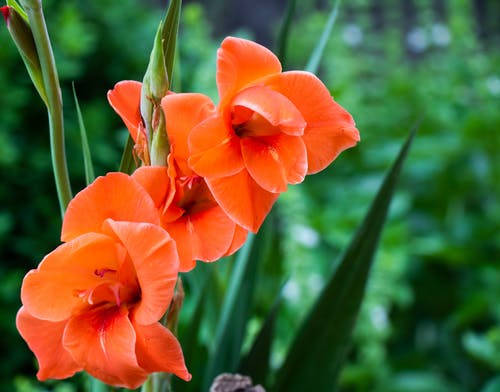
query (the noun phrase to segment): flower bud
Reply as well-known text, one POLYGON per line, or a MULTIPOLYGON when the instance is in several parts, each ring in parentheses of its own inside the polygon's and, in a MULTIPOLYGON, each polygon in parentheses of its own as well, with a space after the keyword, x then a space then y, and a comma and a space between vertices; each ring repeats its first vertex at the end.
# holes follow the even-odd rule
POLYGON ((30 26, 26 20, 20 15, 16 9, 10 6, 3 6, 0 9, 5 20, 7 28, 23 60, 35 87, 43 100, 47 102, 43 81, 41 67, 32 32, 30 26))

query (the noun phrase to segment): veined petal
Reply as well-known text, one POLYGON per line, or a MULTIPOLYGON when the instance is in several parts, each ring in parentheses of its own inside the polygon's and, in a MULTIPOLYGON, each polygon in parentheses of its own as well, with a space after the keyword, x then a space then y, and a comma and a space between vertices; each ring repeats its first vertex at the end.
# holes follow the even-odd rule
POLYGON ((186 381, 190 380, 191 376, 186 367, 181 347, 178 341, 170 331, 159 323, 148 325, 134 324, 137 337, 136 351, 139 364, 142 368, 149 372, 164 372, 174 374, 186 381))
POLYGON ((213 179, 206 179, 207 183, 215 199, 226 213, 238 224, 244 228, 256 233, 279 195, 279 193, 272 193, 265 190, 256 183, 246 170, 242 171, 234 175, 228 177, 213 179))
POLYGON ((16 318, 16 326, 21 335, 35 355, 39 365, 39 369, 37 373, 37 378, 42 381, 48 379, 63 379, 69 377, 84 369, 75 362, 70 354, 62 345, 62 337, 66 324, 66 320, 58 322, 51 322, 38 319, 29 314, 24 307, 21 307, 16 318))
POLYGON ((135 143, 138 142, 139 125, 142 120, 140 112, 140 104, 142 83, 128 80, 129 81, 122 81, 117 83, 113 89, 108 91, 107 96, 109 102, 117 114, 121 117, 129 131, 135 143))
POLYGON ((146 223, 124 222, 116 222, 109 219, 106 223, 126 249, 135 268, 141 291, 141 299, 135 311, 135 320, 141 324, 150 324, 159 320, 165 312, 172 299, 177 278, 179 265, 179 261, 175 243, 166 231, 159 226, 146 223))
POLYGON ((299 110, 307 123, 303 138, 307 149, 308 157, 308 174, 313 174, 325 168, 344 150, 354 146, 359 140, 359 133, 350 114, 333 100, 324 84, 313 74, 300 71, 291 71, 271 76, 265 80, 264 84, 286 96, 299 110))
POLYGON ((236 225, 219 206, 215 206, 192 214, 187 214, 175 221, 166 225, 166 229, 175 241, 179 250, 180 262, 180 272, 186 272, 195 267, 194 260, 199 260, 207 262, 215 261, 222 257, 228 250, 232 242, 236 225))
POLYGON ((165 114, 167 132, 171 144, 174 148, 176 162, 187 164, 187 160, 189 156, 188 143, 188 136, 191 130, 199 123, 211 115, 215 113, 215 107, 210 98, 202 94, 194 93, 171 94, 162 99, 161 105, 165 114))
POLYGON ((268 49, 254 42, 248 40, 232 37, 227 37, 222 43, 217 52, 217 70, 216 77, 220 101, 219 107, 223 108, 236 92, 260 78, 281 72, 281 65, 277 57, 268 49))
POLYGON ((101 232, 101 228, 104 221, 109 218, 120 221, 145 222, 159 224, 159 213, 155 207, 154 202, 144 188, 129 176, 123 173, 109 173, 105 176, 97 178, 94 182, 77 194, 69 204, 65 214, 62 227, 61 240, 66 242, 82 234, 90 232, 101 232))
POLYGON ((243 158, 248 171, 257 184, 269 192, 278 193, 286 191, 288 184, 296 184, 302 182, 307 172, 307 154, 305 145, 301 137, 279 134, 274 136, 260 137, 247 137, 241 139, 241 145, 243 158))
POLYGON ((63 337, 63 345, 71 354, 77 363, 81 364, 88 373, 108 384, 133 389, 138 388, 147 378, 147 373, 139 366, 135 352, 136 340, 135 331, 128 317, 128 312, 126 307, 99 307, 76 315, 69 319, 63 337))
POLYGON ((88 306, 87 297, 94 288, 105 282, 106 277, 100 276, 95 272, 104 269, 117 270, 120 263, 123 252, 112 238, 101 234, 89 233, 78 237, 67 243, 61 245, 43 259, 37 270, 30 271, 24 278, 21 290, 21 298, 24 306, 29 313, 37 318, 54 322, 66 320, 77 310, 88 306))
MULTIPOLYGON (((289 99, 280 93, 273 90, 265 86, 252 86, 238 93, 231 103, 234 106, 241 106, 252 110, 264 118, 273 127, 279 128, 279 131, 289 135, 302 136, 307 125, 301 113, 289 99)), ((245 127, 251 135, 270 134, 264 130, 261 131, 254 126, 251 119, 245 127)))
POLYGON ((240 140, 235 134, 230 125, 225 122, 222 116, 214 115, 201 123, 192 130, 188 139, 190 157, 188 162, 191 169, 199 175, 208 178, 212 178, 223 177, 235 174, 241 170, 244 166, 240 148, 240 140))

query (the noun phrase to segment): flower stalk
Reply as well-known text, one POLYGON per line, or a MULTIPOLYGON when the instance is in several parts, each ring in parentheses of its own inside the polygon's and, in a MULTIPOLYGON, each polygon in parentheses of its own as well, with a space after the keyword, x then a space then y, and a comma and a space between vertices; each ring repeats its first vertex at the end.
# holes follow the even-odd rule
POLYGON ((43 13, 41 0, 21 0, 20 3, 26 12, 33 35, 41 67, 44 87, 47 99, 47 106, 49 121, 51 153, 53 169, 61 214, 64 215, 65 210, 72 196, 66 158, 64 142, 64 127, 62 98, 57 71, 49 37, 43 13))

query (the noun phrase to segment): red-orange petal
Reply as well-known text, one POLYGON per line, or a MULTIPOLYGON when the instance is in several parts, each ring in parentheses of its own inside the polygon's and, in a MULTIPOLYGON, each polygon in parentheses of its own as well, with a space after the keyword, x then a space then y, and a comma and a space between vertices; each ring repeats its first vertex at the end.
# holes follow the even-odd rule
POLYGON ((128 317, 128 312, 125 307, 120 308, 115 307, 99 307, 74 316, 68 322, 63 337, 63 345, 71 354, 77 363, 81 364, 86 371, 107 384, 132 389, 138 388, 147 378, 147 372, 139 366, 135 352, 136 338, 135 331, 128 317))
POLYGON ((223 177, 235 174, 241 170, 244 166, 243 160, 241 155, 240 140, 235 134, 230 125, 225 122, 221 115, 213 115, 191 130, 188 140, 190 154, 189 165, 197 174, 206 178, 212 178, 223 177))
POLYGON ((142 83, 135 81, 126 80, 128 81, 124 81, 118 82, 113 89, 108 91, 107 96, 109 102, 117 114, 121 117, 129 131, 135 143, 139 142, 138 141, 139 124, 141 123, 140 104, 142 83))
POLYGON ((278 193, 272 193, 265 190, 256 183, 246 170, 242 171, 232 176, 214 179, 206 179, 207 183, 215 199, 226 213, 238 224, 244 228, 256 233, 279 195, 278 193))
POLYGON ((173 222, 166 224, 166 229, 175 241, 179 252, 180 262, 180 272, 186 272, 195 267, 195 260, 210 262, 217 260, 226 254, 232 242, 236 225, 219 206, 215 206, 192 214, 187 214, 181 218, 173 222))
POLYGON ((174 152, 175 158, 178 164, 187 164, 187 160, 189 156, 188 143, 188 136, 191 130, 199 123, 211 115, 215 113, 215 106, 209 97, 202 94, 193 93, 170 94, 162 99, 161 105, 165 114, 167 133, 174 152))
POLYGON ((216 77, 220 100, 220 107, 223 108, 236 92, 260 78, 281 72, 281 65, 277 57, 268 49, 254 42, 248 40, 232 37, 227 37, 222 43, 217 53, 217 68, 216 77))
POLYGON ((134 324, 137 337, 136 349, 137 357, 140 366, 148 372, 164 372, 174 374, 186 381, 190 380, 191 376, 186 367, 181 347, 175 336, 166 328, 159 323, 155 323, 150 325, 144 325, 134 324))
POLYGON ((275 136, 259 137, 246 137, 241 139, 241 146, 243 158, 248 171, 257 184, 267 191, 275 193, 280 193, 286 191, 288 184, 296 184, 302 182, 307 172, 307 154, 304 142, 301 137, 279 134, 275 136))
MULTIPOLYGON (((279 131, 289 135, 302 136, 307 125, 301 113, 291 101, 282 94, 275 91, 265 86, 253 86, 245 89, 236 95, 231 104, 236 107, 241 106, 252 110, 261 116, 273 127, 278 127, 279 131)), ((256 136, 260 134, 269 134, 266 130, 252 129, 251 120, 246 127, 251 134, 256 136)))
POLYGON ((242 227, 238 225, 235 225, 235 231, 232 242, 229 248, 225 254, 224 255, 224 256, 228 256, 232 254, 241 248, 245 242, 247 238, 248 234, 248 230, 247 230, 242 227))
POLYGON ((286 96, 298 109, 302 114, 307 123, 303 138, 308 152, 308 174, 313 174, 325 168, 344 150, 354 146, 359 140, 359 133, 350 114, 333 100, 328 90, 316 76, 308 72, 296 71, 291 71, 271 76, 265 80, 264 84, 286 96))
POLYGON ((145 222, 159 224, 159 214, 152 199, 142 186, 129 176, 123 173, 109 173, 105 176, 97 178, 94 182, 77 194, 69 204, 65 214, 62 227, 61 240, 66 242, 82 234, 90 232, 100 232, 103 222, 109 218, 120 221, 145 222))
POLYGON ((146 223, 124 222, 116 222, 109 219, 106 223, 125 248, 134 266, 141 291, 141 300, 135 311, 135 320, 141 324, 150 324, 159 320, 165 312, 171 301, 178 275, 179 261, 175 243, 167 232, 159 226, 146 223))
POLYGON ((116 242, 111 238, 101 234, 87 233, 67 243, 61 245, 43 259, 37 270, 32 270, 25 276, 21 289, 21 297, 23 304, 29 313, 37 318, 54 322, 66 320, 77 310, 89 306, 80 296, 85 296, 87 291, 91 290, 104 282, 104 278, 99 277, 94 271, 104 269, 117 270, 120 262, 120 254, 116 242))
POLYGON ((39 369, 37 373, 37 378, 42 381, 48 379, 62 379, 73 376, 77 372, 84 369, 75 362, 70 354, 62 345, 62 337, 67 321, 53 322, 38 319, 29 314, 24 307, 21 307, 17 314, 16 321, 16 326, 21 335, 35 355, 39 365, 39 369))
MULTIPOLYGON (((159 166, 141 166, 132 173, 132 178, 135 180, 144 188, 154 201, 156 207, 159 208, 166 204, 170 204, 174 192, 172 184, 169 176, 167 167, 159 166)), ((169 158, 169 164, 171 162, 169 158)))

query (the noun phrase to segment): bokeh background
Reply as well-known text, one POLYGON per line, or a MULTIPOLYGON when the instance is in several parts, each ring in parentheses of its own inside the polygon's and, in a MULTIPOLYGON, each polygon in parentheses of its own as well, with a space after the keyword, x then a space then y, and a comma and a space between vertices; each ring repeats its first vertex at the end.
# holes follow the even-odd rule
MULTIPOLYGON (((274 210, 280 221, 280 241, 276 245, 280 255, 260 283, 247 334, 252 338, 284 277, 289 278, 283 290, 285 300, 278 317, 278 332, 271 360, 276 367, 282 361, 293 330, 319 291, 328 272, 360 222, 382 178, 410 129, 418 123, 419 129, 391 209, 354 336, 353 347, 340 379, 340 391, 428 392, 441 391, 500 391, 500 3, 496 0, 351 0, 342 3, 318 73, 337 100, 354 115, 363 140, 357 147, 342 154, 329 169, 283 194, 274 210)), ((0 353, 0 391, 81 391, 79 376, 74 381, 36 383, 34 358, 15 330, 14 319, 20 304, 19 293, 22 276, 58 244, 60 216, 51 172, 46 114, 4 26, 0 30, 0 353)), ((121 79, 142 80, 156 26, 164 13, 166 2, 131 0, 43 0, 62 83, 66 114, 67 149, 74 193, 85 185, 79 134, 70 84, 75 84, 86 124, 97 175, 117 169, 127 131, 106 102, 106 91, 121 79)), ((225 35, 252 38, 274 50, 288 1, 234 0, 185 1, 182 13, 174 90, 203 92, 217 98, 215 84, 215 51, 225 35)), ((332 5, 329 1, 298 1, 286 52, 285 69, 303 69, 323 29, 332 5)), ((221 274, 219 291, 222 296, 227 283, 221 274)), ((188 315, 181 320, 180 329, 189 323, 188 315)))

